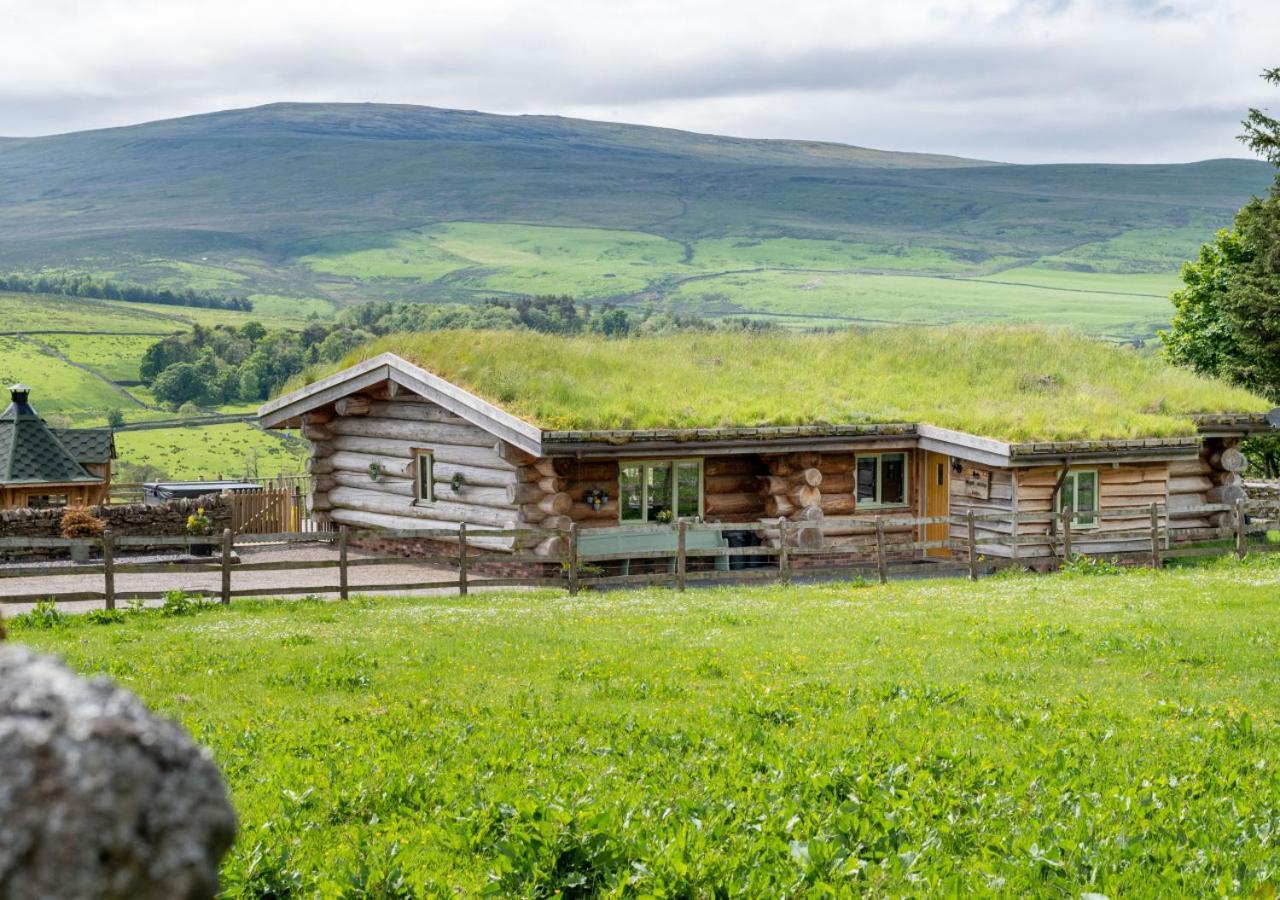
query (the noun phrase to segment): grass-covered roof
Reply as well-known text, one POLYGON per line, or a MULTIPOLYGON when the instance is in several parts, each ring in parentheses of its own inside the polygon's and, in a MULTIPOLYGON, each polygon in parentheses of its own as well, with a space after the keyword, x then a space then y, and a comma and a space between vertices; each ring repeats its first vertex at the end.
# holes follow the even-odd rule
POLYGON ((906 327, 823 334, 692 332, 616 340, 596 336, 565 338, 529 332, 442 331, 388 336, 364 347, 341 362, 341 367, 390 351, 547 430, 694 428, 883 422, 927 423, 1009 441, 1125 439, 1195 434, 1192 413, 1265 411, 1271 404, 1247 391, 1170 366, 1153 355, 1108 345, 1063 329, 967 327, 940 328, 906 327))

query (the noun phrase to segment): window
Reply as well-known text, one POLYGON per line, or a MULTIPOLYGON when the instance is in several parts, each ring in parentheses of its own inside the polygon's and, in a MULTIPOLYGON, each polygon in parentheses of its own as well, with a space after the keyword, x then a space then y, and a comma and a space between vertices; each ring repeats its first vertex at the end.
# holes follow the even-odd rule
POLYGON ((1098 483, 1098 474, 1096 470, 1074 470, 1068 472, 1063 482, 1061 493, 1061 509, 1070 508, 1074 513, 1072 520, 1073 527, 1092 527, 1098 525, 1097 514, 1099 506, 1098 483))
POLYGON ((57 508, 66 507, 68 504, 68 497, 65 493, 58 495, 28 495, 27 500, 27 506, 34 509, 57 508))
POLYGON ((626 462, 620 463, 619 482, 620 520, 636 522, 663 522, 699 517, 702 511, 702 462, 698 460, 626 462))
POLYGON ((855 464, 855 498, 857 507, 868 508, 907 505, 907 453, 901 452, 857 456, 855 464))
POLYGON ((428 504, 434 502, 434 488, 433 455, 430 450, 415 450, 413 454, 414 492, 414 504, 428 504))

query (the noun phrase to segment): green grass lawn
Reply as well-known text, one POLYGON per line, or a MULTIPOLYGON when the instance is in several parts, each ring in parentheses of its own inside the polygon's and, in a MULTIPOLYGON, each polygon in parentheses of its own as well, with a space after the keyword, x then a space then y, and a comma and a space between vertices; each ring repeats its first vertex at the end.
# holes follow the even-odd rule
POLYGON ((591 896, 1083 896, 1273 895, 1280 823, 1280 567, 1270 560, 1100 577, 1065 575, 854 585, 629 591, 570 598, 550 592, 419 599, 355 599, 349 602, 242 602, 184 617, 126 613, 117 624, 11 622, 11 638, 62 654, 81 672, 111 675, 208 745, 231 786, 241 832, 223 872, 228 897, 591 896))
POLYGON ((295 442, 289 442, 243 422, 197 427, 184 427, 118 432, 115 438, 120 460, 131 464, 157 466, 172 479, 238 478, 247 475, 270 476, 301 473, 304 461, 304 450, 295 442))
MULTIPOLYGON (((31 398, 32 405, 43 414, 65 414, 73 416, 80 414, 105 415, 105 410, 112 408, 128 409, 135 406, 110 385, 29 343, 14 337, 0 337, 0 388, 22 381, 34 389, 31 398)), ((8 396, 6 390, 3 402, 7 404, 8 396)))

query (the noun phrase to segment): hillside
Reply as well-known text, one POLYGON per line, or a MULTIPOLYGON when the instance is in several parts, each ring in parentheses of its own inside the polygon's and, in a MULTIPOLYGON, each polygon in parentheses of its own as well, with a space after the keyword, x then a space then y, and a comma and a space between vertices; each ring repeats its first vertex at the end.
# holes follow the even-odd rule
POLYGON ((750 313, 797 324, 995 318, 1072 323, 1102 334, 1145 336, 1168 318, 1166 296, 1180 262, 1272 177, 1265 163, 1218 160, 1182 165, 1013 165, 800 141, 759 141, 543 116, 501 116, 421 107, 353 104, 278 104, 113 129, 0 142, 0 270, 77 269, 123 279, 249 294, 278 308, 305 298, 311 311, 373 298, 459 300, 498 294, 559 292, 628 304, 664 300, 710 315, 750 313))

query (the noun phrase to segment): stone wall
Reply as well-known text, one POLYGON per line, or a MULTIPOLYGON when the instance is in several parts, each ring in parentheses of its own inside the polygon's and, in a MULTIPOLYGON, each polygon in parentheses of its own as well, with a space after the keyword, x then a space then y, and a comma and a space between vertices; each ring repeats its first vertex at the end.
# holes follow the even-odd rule
MULTIPOLYGON (((174 500, 154 505, 137 504, 91 507, 90 512, 104 520, 115 536, 131 535, 162 536, 185 535, 187 517, 201 507, 212 521, 215 535, 230 527, 232 514, 229 501, 221 495, 211 495, 204 498, 189 500, 174 500)), ((64 509, 14 509, 0 511, 0 538, 60 538, 60 520, 64 509)), ((0 551, 0 558, 9 559, 19 558, 30 559, 41 557, 65 555, 65 551, 31 550, 5 548, 0 551)), ((146 548, 130 548, 132 552, 146 548)))

